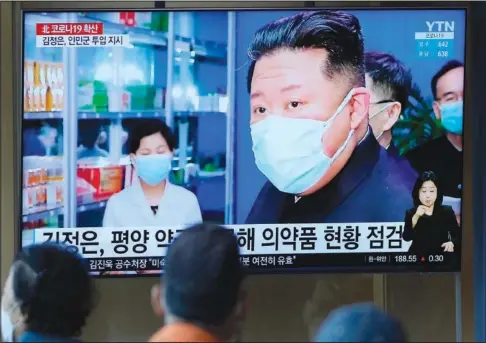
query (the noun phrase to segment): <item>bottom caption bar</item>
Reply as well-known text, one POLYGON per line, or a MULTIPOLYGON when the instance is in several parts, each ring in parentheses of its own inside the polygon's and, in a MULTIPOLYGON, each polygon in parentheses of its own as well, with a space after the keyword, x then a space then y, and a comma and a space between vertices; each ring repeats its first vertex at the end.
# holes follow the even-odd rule
MULTIPOLYGON (((293 255, 287 254, 285 255, 261 255, 241 256, 240 258, 243 266, 256 271, 261 270, 276 269, 305 269, 330 268, 351 269, 364 268, 389 270, 406 268, 408 270, 419 270, 423 271, 432 270, 455 271, 459 269, 460 263, 456 254, 433 255, 424 257, 418 257, 413 255, 395 254, 301 254, 293 255)), ((165 257, 129 257, 123 258, 88 258, 89 270, 94 273, 119 272, 133 272, 156 271, 163 269, 165 262, 165 257)))

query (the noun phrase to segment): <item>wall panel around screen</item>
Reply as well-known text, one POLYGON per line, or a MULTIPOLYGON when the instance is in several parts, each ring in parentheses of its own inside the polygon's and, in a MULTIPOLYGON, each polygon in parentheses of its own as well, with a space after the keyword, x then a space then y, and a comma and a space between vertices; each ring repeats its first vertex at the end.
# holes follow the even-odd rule
POLYGON ((178 234, 192 224, 203 221, 224 224, 238 236, 243 264, 255 272, 334 271, 456 271, 460 269, 463 99, 466 10, 356 10, 312 12, 282 11, 24 13, 23 201, 22 245, 48 241, 63 242, 84 254, 94 275, 158 274, 163 267, 166 248, 178 234))

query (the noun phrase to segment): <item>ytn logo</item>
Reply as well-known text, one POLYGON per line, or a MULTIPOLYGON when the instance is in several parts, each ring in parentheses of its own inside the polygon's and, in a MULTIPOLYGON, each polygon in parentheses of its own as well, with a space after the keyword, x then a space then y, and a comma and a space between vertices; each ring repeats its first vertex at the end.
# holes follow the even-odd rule
POLYGON ((426 21, 426 23, 429 32, 454 32, 455 22, 453 21, 426 21))

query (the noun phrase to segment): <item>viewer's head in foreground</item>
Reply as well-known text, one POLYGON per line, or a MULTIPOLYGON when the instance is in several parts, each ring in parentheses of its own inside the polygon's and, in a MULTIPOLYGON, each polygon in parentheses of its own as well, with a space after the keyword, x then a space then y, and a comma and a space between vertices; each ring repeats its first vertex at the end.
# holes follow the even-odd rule
POLYGON ((70 251, 64 246, 45 243, 26 247, 16 255, 3 290, 2 303, 2 334, 4 341, 16 341, 24 332, 31 332, 39 335, 70 338, 79 336, 86 322, 94 307, 95 293, 91 279, 81 257, 70 251))
POLYGON ((344 306, 332 311, 323 323, 318 332, 315 338, 316 342, 403 342, 407 342, 406 334, 402 326, 398 320, 387 314, 371 304, 362 303, 344 306))
POLYGON ((244 313, 244 299, 241 285, 244 278, 243 268, 240 262, 237 240, 232 231, 216 225, 206 224, 199 224, 188 228, 180 234, 170 246, 167 253, 164 273, 161 286, 153 289, 153 303, 156 313, 165 315, 166 324, 177 322, 188 322, 204 328, 222 339, 226 339, 233 335, 241 321, 244 313))

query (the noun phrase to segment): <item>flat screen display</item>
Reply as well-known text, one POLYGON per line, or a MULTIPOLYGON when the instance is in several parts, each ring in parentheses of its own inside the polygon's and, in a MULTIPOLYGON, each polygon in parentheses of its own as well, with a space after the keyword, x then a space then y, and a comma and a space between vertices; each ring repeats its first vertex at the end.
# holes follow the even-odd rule
POLYGON ((48 241, 64 243, 84 256, 92 274, 105 276, 161 274, 166 249, 182 230, 202 221, 221 224, 234 231, 241 249, 241 262, 252 272, 330 272, 459 271, 461 247, 461 202, 463 171, 463 117, 466 11, 462 9, 403 9, 343 10, 281 10, 110 12, 25 12, 23 22, 22 219, 22 245, 48 241))

